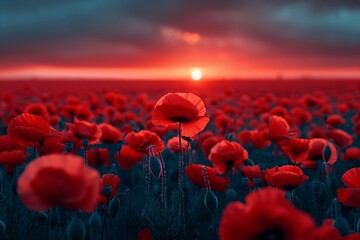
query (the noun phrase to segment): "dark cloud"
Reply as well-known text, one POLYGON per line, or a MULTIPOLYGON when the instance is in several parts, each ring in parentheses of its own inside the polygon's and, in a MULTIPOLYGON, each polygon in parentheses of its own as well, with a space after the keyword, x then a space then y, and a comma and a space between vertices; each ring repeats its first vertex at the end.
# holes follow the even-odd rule
POLYGON ((14 0, 0 2, 0 67, 35 65, 72 66, 162 66, 168 64, 176 64, 175 60, 180 56, 199 62, 204 58, 211 57, 211 50, 216 62, 216 56, 226 54, 235 62, 247 59, 269 67, 278 67, 284 64, 295 67, 302 67, 310 65, 322 67, 352 67, 360 65, 360 29, 357 24, 360 20, 360 1, 327 1, 280 1, 194 0, 158 1, 138 0, 114 0, 46 1, 14 0), (190 45, 181 34, 187 32, 200 34, 200 41, 190 45), (196 52, 203 56, 196 56, 196 52))

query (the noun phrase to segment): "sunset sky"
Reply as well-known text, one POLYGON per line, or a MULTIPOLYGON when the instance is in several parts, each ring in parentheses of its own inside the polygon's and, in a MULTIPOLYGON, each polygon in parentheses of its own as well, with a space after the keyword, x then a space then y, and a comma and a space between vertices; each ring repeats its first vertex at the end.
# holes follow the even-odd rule
POLYGON ((321 77, 360 77, 360 1, 323 0, 319 1, 281 1, 197 0, 53 0, 13 0, 0 2, 0 78, 26 78, 49 77, 146 79, 178 79, 189 78, 191 68, 197 67, 201 69, 205 79, 223 78, 228 79, 252 77, 272 78, 279 76, 294 78, 306 76, 321 77))

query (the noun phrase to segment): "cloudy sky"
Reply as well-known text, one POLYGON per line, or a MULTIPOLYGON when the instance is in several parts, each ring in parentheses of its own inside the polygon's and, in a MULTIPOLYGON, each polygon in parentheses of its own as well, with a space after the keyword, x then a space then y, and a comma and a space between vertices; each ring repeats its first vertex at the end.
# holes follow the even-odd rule
POLYGON ((329 76, 360 77, 360 1, 319 0, 315 1, 224 0, 39 0, 0 0, 0 77, 20 77, 49 76, 140 78, 186 78, 190 68, 197 67, 201 68, 206 78, 227 78, 260 77, 329 76))

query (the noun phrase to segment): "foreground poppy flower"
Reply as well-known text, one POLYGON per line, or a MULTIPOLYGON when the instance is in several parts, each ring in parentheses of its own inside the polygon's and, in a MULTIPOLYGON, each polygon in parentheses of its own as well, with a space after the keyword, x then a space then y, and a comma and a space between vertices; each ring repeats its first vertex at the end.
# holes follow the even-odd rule
POLYGON ((49 124, 45 120, 38 116, 28 113, 23 113, 10 121, 7 131, 9 136, 14 138, 18 138, 24 140, 24 141, 37 142, 45 140, 48 137, 55 135, 56 131, 50 128, 49 124))
POLYGON ((222 141, 218 143, 211 149, 209 157, 210 161, 212 162, 214 167, 218 170, 219 173, 223 174, 232 169, 241 166, 248 157, 248 153, 239 143, 235 142, 230 142, 226 140, 222 140, 222 141))
POLYGON ((290 128, 288 123, 287 122, 283 117, 275 115, 271 115, 269 118, 269 120, 268 131, 263 133, 265 133, 265 138, 270 140, 271 141, 279 141, 284 140, 288 138, 288 133, 290 128))
POLYGON ((93 144, 99 141, 102 135, 101 129, 95 123, 91 123, 86 121, 75 119, 73 124, 67 123, 67 125, 69 129, 77 139, 88 139, 89 143, 93 144))
POLYGON ((139 162, 142 162, 142 155, 141 153, 134 150, 128 146, 127 145, 123 145, 118 155, 117 153, 115 159, 119 166, 123 169, 129 169, 133 167, 133 165, 139 162))
POLYGON ((99 193, 98 198, 97 200, 98 204, 103 204, 112 199, 116 196, 117 192, 117 189, 120 182, 120 178, 116 175, 114 174, 104 174, 100 180, 99 185, 99 193))
POLYGON ((154 146, 158 148, 161 153, 165 148, 164 144, 160 137, 156 134, 150 131, 146 130, 142 130, 138 132, 132 132, 126 135, 124 139, 125 142, 134 150, 138 152, 140 152, 147 155, 149 154, 149 148, 150 146, 154 146))
POLYGON ((287 191, 290 191, 294 189, 300 185, 308 179, 308 178, 298 166, 290 165, 286 165, 279 167, 277 166, 273 168, 269 169, 266 170, 265 175, 265 179, 270 185, 281 188, 287 191))
POLYGON ((98 195, 99 181, 100 179, 98 171, 84 165, 84 160, 80 157, 73 155, 50 154, 34 160, 28 164, 24 171, 20 176, 17 183, 17 191, 23 203, 31 210, 40 211, 44 211, 56 205, 69 209, 81 211, 92 212, 95 208, 98 195))
POLYGON ((206 186, 205 179, 202 167, 204 166, 209 184, 212 191, 218 191, 225 192, 230 181, 230 179, 226 177, 218 177, 216 169, 206 166, 199 164, 192 164, 192 165, 185 167, 185 172, 186 174, 193 184, 197 185, 203 188, 207 187, 206 186))
MULTIPOLYGON (((180 152, 180 148, 179 139, 178 137, 174 137, 170 139, 169 139, 167 143, 167 147, 173 152, 179 153, 180 152)), ((190 148, 190 143, 186 140, 182 138, 181 139, 181 147, 183 151, 189 150, 190 148)))
POLYGON ((233 202, 227 205, 222 214, 219 229, 219 234, 220 240, 245 240, 270 239, 293 240, 298 240, 311 239, 311 236, 315 227, 315 223, 310 216, 292 206, 284 197, 284 192, 278 189, 267 188, 249 194, 245 199, 246 204, 239 202, 233 202))
POLYGON ((152 114, 152 121, 154 125, 158 125, 166 127, 172 126, 176 124, 181 124, 181 132, 182 136, 191 137, 195 135, 204 129, 209 121, 209 117, 205 116, 206 110, 204 102, 197 96, 191 93, 168 93, 157 101, 152 114))
POLYGON ((338 189, 337 193, 339 201, 346 206, 353 207, 360 207, 360 168, 353 168, 344 173, 341 179, 344 184, 347 188, 342 188, 338 189))

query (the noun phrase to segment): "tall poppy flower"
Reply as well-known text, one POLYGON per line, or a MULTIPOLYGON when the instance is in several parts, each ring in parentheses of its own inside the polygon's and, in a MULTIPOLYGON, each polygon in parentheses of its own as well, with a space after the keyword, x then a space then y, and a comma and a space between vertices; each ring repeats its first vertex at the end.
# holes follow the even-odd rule
POLYGON ((223 174, 232 169, 241 166, 248 157, 248 153, 239 143, 235 142, 230 142, 226 140, 222 140, 222 141, 218 143, 211 149, 209 157, 210 161, 212 162, 214 167, 218 170, 219 173, 223 174))
POLYGON ((119 153, 120 154, 116 154, 115 160, 122 169, 129 169, 133 167, 133 165, 139 162, 142 162, 142 155, 141 153, 134 150, 128 146, 127 145, 123 145, 119 153))
POLYGON ((227 177, 220 177, 215 169, 211 167, 202 165, 200 164, 192 164, 192 165, 185 167, 185 172, 188 177, 191 181, 194 184, 203 188, 207 187, 206 186, 204 174, 202 167, 204 167, 206 172, 209 185, 211 189, 211 190, 224 192, 227 190, 227 186, 231 180, 227 177))
POLYGON ((271 115, 269 118, 269 120, 268 131, 264 132, 265 134, 265 138, 266 138, 272 141, 279 141, 287 139, 288 137, 289 130, 290 128, 288 123, 283 117, 275 115, 271 115))
POLYGON ((69 129, 73 134, 73 135, 79 139, 88 139, 91 144, 95 143, 99 141, 102 135, 101 128, 100 130, 99 126, 94 123, 91 123, 86 121, 75 119, 73 124, 67 123, 67 125, 69 129))
POLYGON ((328 138, 333 139, 334 142, 341 148, 346 147, 352 144, 353 142, 352 136, 343 130, 339 129, 332 129, 334 130, 329 130, 326 135, 328 138))
POLYGON ((30 162, 18 179, 17 186, 18 193, 22 201, 29 209, 39 211, 44 211, 56 205, 59 205, 65 208, 81 211, 91 212, 95 209, 98 195, 98 190, 100 177, 98 172, 84 164, 84 160, 80 157, 73 155, 52 154, 43 156, 30 162))
POLYGON ((206 112, 205 105, 201 98, 191 93, 168 93, 157 101, 152 114, 152 121, 154 125, 159 125, 167 127, 172 126, 175 124, 181 124, 181 132, 182 136, 191 137, 195 135, 204 129, 209 121, 209 117, 205 116, 206 112))
POLYGON ((352 168, 344 173, 341 179, 344 184, 347 188, 342 188, 338 189, 337 193, 339 201, 343 204, 350 207, 360 207, 360 168, 352 168))
POLYGON ((13 119, 9 122, 7 131, 9 136, 14 138, 18 138, 26 141, 35 142, 43 141, 48 137, 53 135, 58 131, 51 129, 49 125, 45 120, 38 116, 28 113, 24 113, 19 115, 13 119))
POLYGON ((163 141, 161 139, 157 134, 147 130, 142 130, 138 132, 132 132, 126 135, 124 139, 125 142, 133 149, 144 154, 149 154, 149 147, 153 145, 154 146, 158 148, 161 153, 165 148, 163 141))
POLYGON ((265 175, 265 179, 270 185, 281 188, 287 191, 293 190, 307 180, 308 178, 298 166, 290 165, 286 165, 281 167, 275 166, 274 168, 268 169, 266 170, 265 175))
POLYGON ((101 123, 99 126, 100 130, 101 128, 102 135, 100 139, 101 142, 110 143, 116 143, 120 141, 122 137, 122 134, 119 129, 107 123, 101 123))
POLYGON ((313 220, 310 216, 291 205, 284 197, 284 191, 277 189, 266 188, 249 194, 246 198, 246 204, 239 202, 233 202, 227 205, 222 214, 219 229, 219 234, 220 240, 236 240, 240 239, 244 240, 265 239, 299 240, 310 239, 315 228, 315 224, 313 220))
POLYGON ((100 180, 99 183, 99 190, 98 201, 97 199, 98 204, 103 204, 112 199, 116 196, 117 192, 117 189, 120 182, 120 178, 117 175, 113 174, 104 174, 100 180))
POLYGON ((337 149, 333 143, 321 138, 314 138, 310 140, 308 154, 306 158, 301 162, 301 166, 305 168, 316 168, 318 159, 319 160, 323 160, 323 151, 327 144, 330 147, 331 153, 330 157, 327 163, 330 164, 334 164, 337 160, 338 156, 338 152, 337 149))

